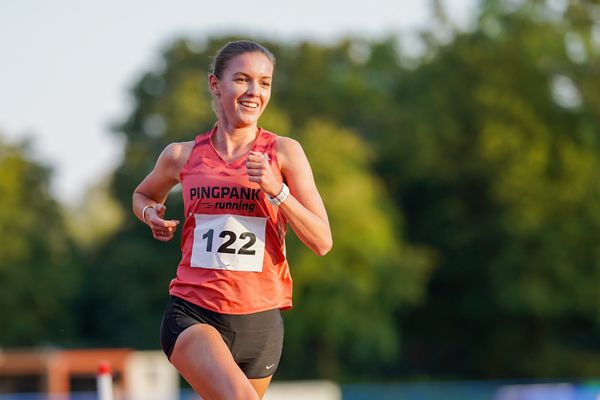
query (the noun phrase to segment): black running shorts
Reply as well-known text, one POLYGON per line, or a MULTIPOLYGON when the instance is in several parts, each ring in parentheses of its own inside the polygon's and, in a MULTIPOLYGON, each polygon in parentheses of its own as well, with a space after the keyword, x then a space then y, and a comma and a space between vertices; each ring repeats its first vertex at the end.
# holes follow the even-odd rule
POLYGON ((279 363, 283 346, 284 326, 280 310, 276 309, 250 314, 238 315, 222 314, 205 309, 175 296, 171 296, 165 310, 161 326, 161 346, 169 359, 178 337, 186 328, 199 323, 208 324, 216 328, 229 348, 235 361, 248 378, 253 379, 262 378, 273 375, 279 363))

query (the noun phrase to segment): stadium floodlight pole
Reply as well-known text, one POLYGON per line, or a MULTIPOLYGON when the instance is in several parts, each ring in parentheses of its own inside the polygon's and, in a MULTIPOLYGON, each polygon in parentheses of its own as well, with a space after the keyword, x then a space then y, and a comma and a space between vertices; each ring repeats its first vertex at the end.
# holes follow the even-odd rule
POLYGON ((99 366, 97 376, 97 386, 98 400, 113 400, 113 384, 111 371, 109 363, 105 361, 102 361, 99 366))

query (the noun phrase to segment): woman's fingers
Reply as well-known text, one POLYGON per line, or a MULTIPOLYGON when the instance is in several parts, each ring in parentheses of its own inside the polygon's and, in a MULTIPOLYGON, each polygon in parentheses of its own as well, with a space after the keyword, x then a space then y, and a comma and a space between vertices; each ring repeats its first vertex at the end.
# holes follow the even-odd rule
MULTIPOLYGON (((177 228, 179 221, 177 220, 165 220, 161 219, 158 221, 152 221, 151 230, 152 228, 153 237, 158 240, 165 241, 171 240, 177 228)), ((162 210, 158 210, 157 213, 160 211, 164 215, 164 205, 160 205, 163 207, 162 210)))
POLYGON ((267 163, 270 159, 268 155, 264 153, 252 151, 250 151, 247 160, 253 162, 263 163, 267 163))
POLYGON ((161 231, 153 231, 153 235, 155 239, 162 241, 168 241, 172 239, 174 234, 174 230, 173 232, 164 231, 160 230, 161 231))
POLYGON ((158 240, 163 241, 168 241, 172 239, 174 235, 175 231, 175 229, 158 229, 154 230, 153 228, 153 237, 158 240))
POLYGON ((268 194, 277 192, 278 188, 281 184, 278 179, 276 179, 271 169, 269 156, 266 154, 258 152, 250 152, 246 162, 246 165, 248 177, 251 182, 258 183, 261 189, 268 194))
POLYGON ((265 173, 270 172, 269 159, 267 155, 259 152, 250 152, 250 153, 246 161, 246 165, 247 171, 249 176, 254 177, 261 176, 265 173))

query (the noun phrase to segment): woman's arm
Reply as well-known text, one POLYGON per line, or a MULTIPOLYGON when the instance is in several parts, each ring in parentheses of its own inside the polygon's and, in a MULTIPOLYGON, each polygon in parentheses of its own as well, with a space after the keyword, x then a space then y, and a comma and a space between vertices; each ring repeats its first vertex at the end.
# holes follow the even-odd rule
MULTIPOLYGON (((325 255, 332 247, 332 236, 326 211, 323 202, 316 186, 309 162, 300 144, 291 138, 279 137, 277 143, 277 155, 283 177, 290 190, 290 195, 279 207, 286 217, 299 239, 317 255, 325 255)), ((247 165, 250 180, 258 183, 266 194, 274 197, 280 192, 282 185, 272 174, 267 160, 259 153, 253 153, 249 156, 247 165)))
POLYGON ((175 231, 179 221, 175 220, 167 220, 163 219, 166 207, 165 208, 164 203, 169 193, 174 186, 179 183, 179 172, 187 159, 193 147, 193 142, 187 142, 183 143, 173 143, 167 146, 160 155, 153 169, 135 189, 132 198, 132 208, 135 215, 152 229, 153 235, 157 240, 166 241, 171 240, 175 231))

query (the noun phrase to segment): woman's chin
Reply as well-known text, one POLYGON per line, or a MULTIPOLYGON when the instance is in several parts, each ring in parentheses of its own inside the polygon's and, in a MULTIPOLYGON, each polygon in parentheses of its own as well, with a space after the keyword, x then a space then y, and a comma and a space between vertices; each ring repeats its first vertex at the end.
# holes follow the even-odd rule
POLYGON ((239 124, 242 126, 250 126, 255 125, 257 124, 259 115, 258 114, 256 115, 242 115, 238 117, 239 124))

